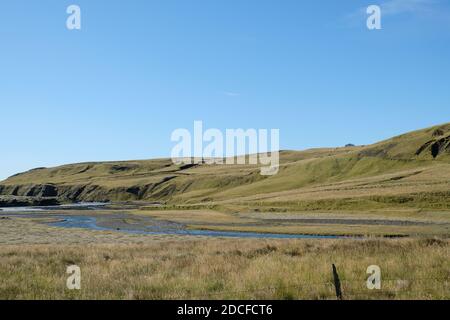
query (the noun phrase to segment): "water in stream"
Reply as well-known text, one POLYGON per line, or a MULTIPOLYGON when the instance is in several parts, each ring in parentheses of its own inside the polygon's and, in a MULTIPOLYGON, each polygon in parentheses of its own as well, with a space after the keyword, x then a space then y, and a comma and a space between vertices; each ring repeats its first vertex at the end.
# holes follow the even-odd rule
MULTIPOLYGON (((123 227, 114 227, 107 223, 98 223, 98 216, 86 214, 86 210, 100 210, 106 205, 102 203, 80 203, 80 204, 56 206, 52 207, 34 207, 12 208, 0 208, 0 216, 6 216, 26 218, 50 218, 56 221, 43 222, 50 226, 64 228, 78 228, 101 231, 111 231, 138 234, 169 234, 199 236, 220 237, 247 238, 262 238, 285 239, 315 239, 342 238, 338 236, 311 235, 293 234, 262 233, 252 232, 217 231, 203 230, 193 230, 185 228, 183 225, 175 223, 158 221, 147 217, 147 221, 154 222, 149 225, 136 225, 130 224, 123 227), (58 210, 83 210, 83 215, 50 213, 48 212, 58 210)), ((121 220, 121 214, 100 216, 102 220, 121 220)))

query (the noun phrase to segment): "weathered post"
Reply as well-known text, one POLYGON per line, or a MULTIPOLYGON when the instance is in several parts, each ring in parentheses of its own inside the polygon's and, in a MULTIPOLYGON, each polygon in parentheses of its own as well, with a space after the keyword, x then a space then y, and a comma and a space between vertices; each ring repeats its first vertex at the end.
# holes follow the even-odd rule
POLYGON ((336 296, 338 300, 342 300, 343 299, 342 294, 341 285, 338 273, 337 272, 336 266, 333 264, 332 263, 333 274, 335 290, 336 292, 336 296))

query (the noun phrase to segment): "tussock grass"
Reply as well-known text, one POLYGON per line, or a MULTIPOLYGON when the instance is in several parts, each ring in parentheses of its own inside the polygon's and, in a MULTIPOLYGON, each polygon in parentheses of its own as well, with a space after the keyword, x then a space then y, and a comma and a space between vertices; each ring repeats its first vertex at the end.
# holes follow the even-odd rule
POLYGON ((345 299, 449 299, 450 260, 449 241, 432 239, 371 240, 217 240, 182 242, 176 241, 151 244, 69 246, 65 245, 40 245, 0 246, 0 298, 5 299, 335 299, 332 282, 331 263, 336 264, 341 280, 345 299), (66 278, 66 267, 72 264, 80 265, 82 274, 82 290, 70 291, 65 288, 66 278), (366 289, 366 268, 372 264, 380 265, 382 272, 382 290, 373 291, 366 289))

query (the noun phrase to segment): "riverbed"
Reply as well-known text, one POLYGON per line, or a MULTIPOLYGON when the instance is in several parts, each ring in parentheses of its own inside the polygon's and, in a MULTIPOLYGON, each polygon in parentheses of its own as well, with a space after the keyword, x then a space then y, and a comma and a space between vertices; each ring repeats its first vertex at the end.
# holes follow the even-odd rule
POLYGON ((149 217, 137 216, 126 212, 126 211, 109 212, 101 213, 102 210, 106 211, 107 204, 101 203, 80 203, 76 204, 42 207, 30 207, 0 208, 0 217, 11 218, 32 219, 39 223, 45 224, 49 226, 68 229, 73 228, 101 231, 109 231, 133 234, 166 235, 217 237, 240 238, 281 239, 323 239, 344 238, 340 236, 270 233, 226 231, 202 230, 189 228, 184 224, 149 217))

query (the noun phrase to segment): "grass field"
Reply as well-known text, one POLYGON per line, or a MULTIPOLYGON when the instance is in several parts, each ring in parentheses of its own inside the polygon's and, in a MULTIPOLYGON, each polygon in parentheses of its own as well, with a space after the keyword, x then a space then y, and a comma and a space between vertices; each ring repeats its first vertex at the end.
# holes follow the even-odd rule
POLYGON ((331 265, 335 263, 342 285, 344 299, 450 299, 450 276, 449 241, 428 239, 377 240, 237 240, 214 239, 193 241, 169 241, 147 244, 85 245, 8 245, 0 247, 0 299, 335 299, 331 265), (366 270, 369 265, 378 265, 382 272, 382 290, 368 290, 366 286, 366 270), (75 264, 81 267, 81 290, 67 290, 66 285, 66 267, 75 264))

